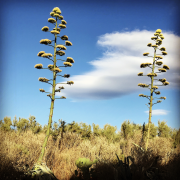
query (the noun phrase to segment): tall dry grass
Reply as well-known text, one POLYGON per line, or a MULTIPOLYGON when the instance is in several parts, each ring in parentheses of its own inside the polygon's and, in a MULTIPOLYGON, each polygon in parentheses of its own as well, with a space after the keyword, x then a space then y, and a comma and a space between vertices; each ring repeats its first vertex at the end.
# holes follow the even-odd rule
MULTIPOLYGON (((99 162, 91 167, 95 168, 98 176, 97 180, 109 180, 115 179, 118 173, 121 174, 121 169, 115 167, 117 163, 116 153, 120 157, 123 152, 126 157, 131 155, 135 160, 134 166, 130 161, 130 166, 133 177, 132 179, 143 179, 147 178, 145 174, 150 164, 154 161, 155 157, 159 156, 159 160, 156 166, 157 166, 161 179, 166 179, 170 178, 174 180, 180 177, 180 163, 179 165, 180 157, 180 147, 173 149, 171 143, 172 139, 156 137, 154 139, 150 139, 148 147, 152 152, 144 153, 132 144, 133 143, 140 145, 142 136, 141 131, 137 131, 133 137, 134 138, 128 138, 127 142, 127 146, 120 150, 120 144, 126 140, 121 138, 119 142, 114 143, 109 143, 105 137, 99 137, 91 136, 91 140, 82 140, 80 135, 68 132, 63 135, 63 139, 59 136, 55 143, 50 135, 45 152, 44 161, 59 180, 74 180, 74 172, 77 168, 74 162, 79 158, 88 158, 92 161, 97 158, 99 162)), ((23 165, 28 164, 31 170, 38 158, 45 138, 45 134, 35 135, 30 131, 20 134, 13 132, 8 132, 0 131, 0 176, 4 179, 22 179, 24 170, 23 165)))

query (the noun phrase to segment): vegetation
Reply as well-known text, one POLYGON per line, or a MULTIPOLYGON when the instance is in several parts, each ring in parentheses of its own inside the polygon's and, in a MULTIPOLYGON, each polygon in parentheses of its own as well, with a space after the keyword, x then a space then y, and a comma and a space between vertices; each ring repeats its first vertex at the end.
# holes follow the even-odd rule
MULTIPOLYGON (((97 159, 99 161, 90 168, 89 173, 93 179, 103 180, 114 179, 117 177, 124 177, 123 173, 120 169, 124 168, 124 172, 130 172, 131 176, 132 180, 137 179, 146 179, 147 174, 152 174, 152 167, 157 167, 161 177, 166 177, 163 179, 176 179, 179 174, 180 132, 180 128, 178 131, 167 126, 165 121, 159 122, 157 128, 153 123, 150 133, 149 145, 148 147, 150 150, 146 152, 141 151, 141 149, 133 145, 136 144, 144 145, 143 136, 143 132, 147 133, 147 129, 143 128, 149 124, 142 125, 131 123, 129 120, 122 123, 120 130, 116 133, 116 128, 108 124, 104 125, 104 129, 100 129, 98 125, 93 124, 93 131, 91 131, 91 126, 84 123, 79 124, 74 122, 66 125, 65 121, 59 120, 59 124, 55 122, 50 129, 50 136, 47 143, 44 161, 53 172, 57 179, 66 180, 83 179, 83 171, 74 164, 80 158, 84 158, 88 159, 92 162, 97 159), (160 159, 156 166, 152 165, 158 155, 160 159)), ((46 125, 43 127, 36 122, 36 118, 30 115, 29 119, 20 118, 15 124, 11 122, 11 118, 6 117, 1 121, 0 132, 0 176, 4 178, 11 179, 17 178, 18 179, 28 178, 24 175, 28 170, 32 169, 41 151, 42 146, 38 146, 42 144, 46 135, 47 127, 46 125), (41 129, 37 132, 32 129, 41 129), (34 123, 30 126, 32 118, 34 123)))

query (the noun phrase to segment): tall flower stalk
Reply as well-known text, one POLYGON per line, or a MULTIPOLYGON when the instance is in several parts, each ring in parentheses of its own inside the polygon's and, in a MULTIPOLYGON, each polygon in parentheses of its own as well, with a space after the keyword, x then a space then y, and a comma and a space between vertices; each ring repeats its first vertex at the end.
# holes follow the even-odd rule
MULTIPOLYGON (((155 41, 155 44, 153 45, 150 43, 147 44, 148 47, 150 47, 154 48, 154 56, 149 56, 149 53, 147 52, 143 54, 143 56, 152 57, 153 57, 153 64, 151 63, 142 63, 140 66, 140 68, 144 68, 148 67, 152 69, 152 72, 147 74, 148 75, 143 75, 143 72, 138 73, 138 76, 147 76, 151 78, 151 83, 150 85, 139 83, 138 86, 150 89, 150 96, 145 95, 143 94, 139 94, 140 97, 144 97, 148 98, 150 102, 148 104, 151 105, 147 108, 149 108, 149 113, 148 132, 147 137, 146 144, 145 148, 147 152, 149 135, 150 131, 150 127, 152 114, 152 106, 155 104, 162 102, 159 100, 155 103, 153 105, 153 100, 156 98, 157 99, 166 99, 166 97, 155 98, 153 98, 153 93, 157 94, 155 95, 160 95, 160 91, 154 91, 158 89, 158 86, 164 86, 169 85, 169 81, 168 83, 165 78, 161 79, 156 79, 153 77, 157 77, 157 73, 165 72, 170 69, 167 65, 163 65, 163 67, 158 69, 159 72, 153 72, 155 71, 155 67, 160 67, 163 63, 163 62, 159 60, 163 59, 163 57, 159 55, 167 55, 166 48, 164 47, 158 47, 162 45, 162 41, 164 38, 163 34, 161 33, 162 31, 161 29, 157 29, 155 33, 154 32, 154 37, 150 37, 152 38, 150 39, 155 41), (154 80, 158 80, 158 81, 162 82, 162 85, 154 85, 154 80), (157 50, 161 50, 161 54, 157 54, 157 50), (151 86, 151 88, 147 88, 150 86, 151 86), (152 68, 151 66, 152 64, 152 68)), ((145 105, 149 106, 147 104, 145 105)))
POLYGON ((53 24, 55 27, 50 32, 48 26, 44 26, 41 31, 48 32, 49 32, 54 35, 54 40, 44 39, 40 40, 40 44, 44 44, 50 46, 54 48, 54 56, 50 53, 45 53, 45 51, 40 51, 37 55, 40 57, 46 58, 54 63, 47 66, 47 68, 43 68, 43 64, 37 64, 36 63, 35 68, 39 69, 47 69, 53 72, 53 78, 49 79, 41 77, 40 76, 39 81, 47 83, 52 85, 52 92, 47 92, 43 89, 38 89, 41 91, 39 92, 49 93, 47 96, 49 96, 51 100, 50 112, 47 130, 42 149, 39 157, 37 162, 34 167, 35 173, 34 175, 39 176, 45 175, 45 174, 52 179, 56 179, 54 175, 50 169, 42 162, 45 153, 45 149, 50 133, 50 128, 52 123, 52 119, 55 99, 66 99, 66 97, 62 96, 59 98, 55 98, 55 93, 60 91, 65 88, 63 86, 58 89, 56 89, 56 85, 59 84, 68 84, 70 85, 75 83, 72 81, 67 81, 67 83, 56 83, 56 78, 57 76, 61 76, 65 78, 69 78, 70 76, 69 74, 59 75, 62 71, 59 67, 71 67, 74 62, 73 58, 69 57, 68 56, 66 60, 61 59, 57 59, 57 55, 62 56, 66 55, 64 54, 66 53, 62 50, 66 50, 66 46, 72 46, 72 42, 68 41, 68 36, 64 35, 60 37, 59 35, 61 30, 62 29, 66 28, 67 23, 60 14, 61 14, 61 10, 57 7, 55 7, 50 14, 50 15, 55 18, 50 18, 49 17, 48 22, 53 24), (65 41, 65 44, 57 44, 57 39, 58 37, 65 41), (64 66, 57 66, 56 64, 58 60, 63 61, 64 66), (61 22, 58 26, 58 20, 61 20, 61 22), (41 170, 42 174, 39 173, 39 169, 41 170), (53 43, 54 41, 54 45, 50 45, 53 43), (52 57, 53 59, 50 58, 52 57))

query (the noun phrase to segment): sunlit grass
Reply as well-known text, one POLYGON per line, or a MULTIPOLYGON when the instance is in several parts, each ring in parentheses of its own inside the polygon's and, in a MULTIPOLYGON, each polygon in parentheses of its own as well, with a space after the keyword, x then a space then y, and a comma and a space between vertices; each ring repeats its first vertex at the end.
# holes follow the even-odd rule
MULTIPOLYGON (((112 167, 117 164, 117 160, 116 153, 120 158, 122 153, 122 149, 120 149, 120 144, 126 141, 123 137, 118 142, 114 143, 109 143, 105 137, 101 137, 91 136, 91 140, 82 140, 80 135, 74 133, 66 132, 63 136, 63 140, 59 134, 56 142, 53 141, 52 136, 49 137, 44 158, 43 160, 52 171, 59 180, 71 180, 74 176, 74 172, 77 168, 75 162, 78 158, 82 157, 89 158, 92 162, 95 158, 99 160, 98 163, 92 166, 94 168, 95 166, 99 179, 114 179, 115 172, 116 170, 112 167)), ((34 135, 30 130, 26 132, 21 134, 12 132, 7 133, 1 130, 0 137, 0 150, 1 160, 0 167, 1 177, 5 178, 8 177, 11 179, 16 177, 20 177, 22 174, 18 168, 22 168, 25 164, 29 165, 31 170, 33 165, 37 160, 39 156, 45 136, 46 135, 42 133, 38 135, 34 135)), ((142 153, 131 143, 141 144, 141 131, 136 131, 135 135, 127 140, 127 147, 123 147, 123 153, 126 157, 130 155, 135 159, 135 167, 131 166, 131 170, 134 175, 133 179, 138 178, 137 177, 141 179, 144 175, 141 171, 143 166, 146 170, 146 167, 154 160, 152 159, 158 155, 161 156, 162 161, 159 161, 157 166, 161 172, 166 172, 166 177, 172 177, 176 178, 178 172, 178 161, 176 162, 174 160, 180 160, 179 156, 174 159, 173 157, 180 153, 180 146, 174 150, 172 147, 171 139, 168 139, 160 137, 155 137, 154 139, 150 139, 148 148, 153 149, 152 157, 147 158, 144 161, 142 153), (172 155, 168 156, 168 153, 172 153, 172 155), (170 163, 171 161, 175 164, 170 163)), ((132 164, 130 160, 130 164, 132 164)))

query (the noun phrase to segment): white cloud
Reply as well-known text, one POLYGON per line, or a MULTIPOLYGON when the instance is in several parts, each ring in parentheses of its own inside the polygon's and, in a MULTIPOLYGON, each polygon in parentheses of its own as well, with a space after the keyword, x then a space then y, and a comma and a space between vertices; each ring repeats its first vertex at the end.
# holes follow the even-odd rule
MULTIPOLYGON (((109 99, 118 97, 141 90, 146 91, 148 89, 139 87, 137 83, 143 83, 150 84, 150 77, 143 77, 137 76, 138 72, 142 72, 147 75, 152 70, 149 68, 140 68, 140 64, 144 62, 152 62, 152 58, 143 56, 143 52, 149 52, 152 57, 153 55, 153 47, 147 47, 148 43, 156 44, 151 39, 154 33, 153 31, 148 31, 144 30, 142 31, 136 30, 131 32, 118 32, 108 33, 100 36, 97 42, 98 45, 104 48, 104 52, 101 57, 88 63, 94 67, 93 70, 81 75, 72 76, 70 80, 74 81, 73 90, 71 86, 66 86, 66 90, 56 94, 56 95, 61 96, 66 96, 74 100, 86 100, 109 99)), ((161 47, 166 47, 168 55, 163 57, 163 64, 170 66, 170 70, 164 73, 158 73, 158 78, 165 78, 171 84, 167 86, 160 86, 160 89, 179 88, 180 82, 180 66, 179 59, 180 55, 179 51, 180 37, 177 36, 170 32, 162 31, 165 38, 161 47)), ((157 81, 157 85, 162 83, 157 81)), ((156 53, 160 53, 159 49, 156 53)))
MULTIPOLYGON (((156 115, 167 115, 169 111, 167 111, 162 109, 158 109, 156 110, 152 110, 152 114, 153 116, 156 115)), ((149 111, 145 111, 145 113, 149 114, 149 111)))

